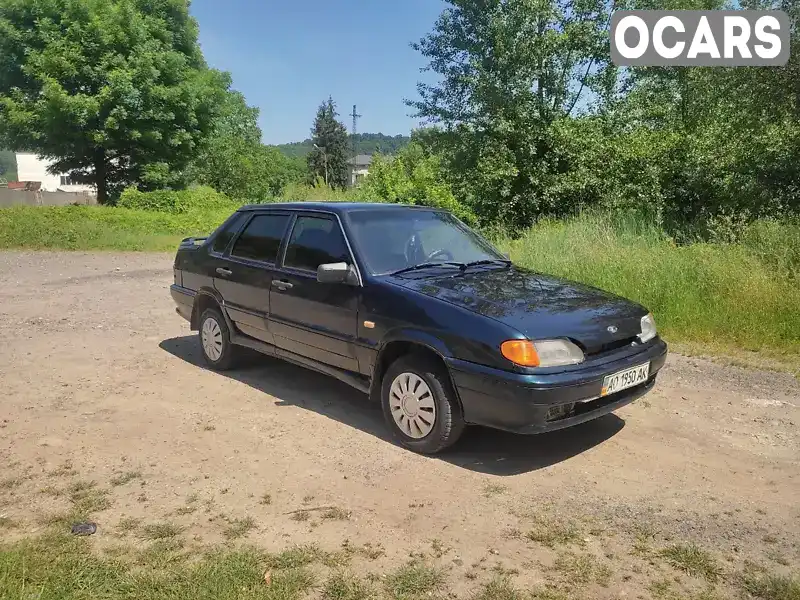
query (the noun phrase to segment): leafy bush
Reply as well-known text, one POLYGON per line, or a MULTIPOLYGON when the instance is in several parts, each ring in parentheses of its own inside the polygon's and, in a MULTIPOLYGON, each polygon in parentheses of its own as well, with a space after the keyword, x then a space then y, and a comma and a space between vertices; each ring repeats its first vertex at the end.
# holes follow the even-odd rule
POLYGON ((162 212, 170 214, 186 214, 201 211, 216 211, 226 209, 234 210, 240 203, 234 202, 225 195, 205 186, 196 186, 183 191, 161 190, 146 192, 142 192, 133 187, 124 190, 117 204, 121 208, 162 212))
POLYGON ((363 198, 375 201, 429 206, 449 210, 467 222, 475 223, 475 216, 466 206, 457 201, 450 186, 444 182, 438 157, 425 151, 420 144, 412 142, 394 157, 374 156, 370 171, 357 195, 363 198))

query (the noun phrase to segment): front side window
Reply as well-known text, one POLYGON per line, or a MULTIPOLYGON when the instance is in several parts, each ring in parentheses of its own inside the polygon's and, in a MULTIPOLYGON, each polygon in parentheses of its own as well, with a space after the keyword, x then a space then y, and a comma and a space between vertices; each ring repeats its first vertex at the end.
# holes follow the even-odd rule
POLYGON ((466 263, 484 260, 504 260, 503 256, 485 240, 449 213, 434 210, 381 208, 353 211, 348 216, 353 241, 371 273, 377 275, 385 274, 428 262, 450 262, 466 263))
POLYGON ((271 214, 269 215, 256 215, 248 224, 236 242, 231 252, 231 256, 272 263, 276 262, 278 251, 289 220, 289 215, 271 214))
POLYGON ((340 227, 337 221, 332 218, 300 216, 297 220, 287 247, 284 266, 303 270, 316 272, 319 265, 331 263, 350 262, 350 256, 340 227))

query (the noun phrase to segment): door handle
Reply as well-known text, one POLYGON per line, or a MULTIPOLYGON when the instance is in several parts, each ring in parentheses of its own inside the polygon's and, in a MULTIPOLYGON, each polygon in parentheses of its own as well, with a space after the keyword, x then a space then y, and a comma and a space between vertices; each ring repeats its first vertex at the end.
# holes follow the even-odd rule
POLYGON ((284 291, 293 287, 292 283, 286 281, 276 280, 272 280, 271 285, 279 289, 280 291, 284 291))
POLYGON ((217 267, 219 268, 216 268, 216 274, 224 276, 228 276, 232 275, 232 271, 226 268, 221 267, 217 267))

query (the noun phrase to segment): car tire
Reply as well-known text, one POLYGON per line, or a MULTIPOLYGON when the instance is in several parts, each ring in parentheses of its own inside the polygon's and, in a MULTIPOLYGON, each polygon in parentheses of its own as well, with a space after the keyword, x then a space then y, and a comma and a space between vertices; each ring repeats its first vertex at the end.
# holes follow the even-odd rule
POLYGON ((383 378, 381 389, 382 407, 385 419, 395 438, 405 447, 423 454, 435 454, 454 444, 461 436, 465 427, 462 411, 448 374, 443 367, 420 355, 407 355, 401 357, 389 366, 383 378))
POLYGON ((235 367, 241 354, 239 347, 230 342, 230 332, 225 319, 218 308, 208 308, 202 314, 199 321, 199 340, 203 357, 207 365, 214 370, 223 371, 235 367))

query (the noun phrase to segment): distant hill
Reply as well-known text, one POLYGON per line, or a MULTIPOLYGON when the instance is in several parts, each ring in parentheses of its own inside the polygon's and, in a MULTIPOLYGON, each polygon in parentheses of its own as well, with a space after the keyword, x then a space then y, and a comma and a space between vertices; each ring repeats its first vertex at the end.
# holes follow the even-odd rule
MULTIPOLYGON (((355 135, 356 141, 357 154, 365 154, 372 155, 377 153, 386 154, 394 154, 409 143, 411 137, 402 135, 390 136, 379 133, 364 133, 355 135)), ((309 138, 301 142, 297 142, 279 145, 275 146, 285 155, 289 157, 305 157, 313 148, 313 143, 309 138)), ((352 146, 352 136, 350 136, 350 143, 352 146)))

